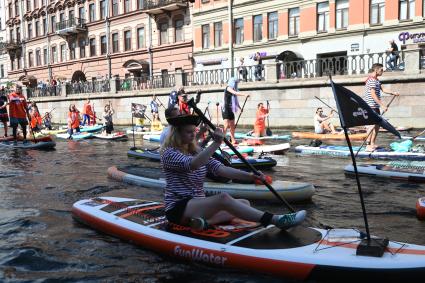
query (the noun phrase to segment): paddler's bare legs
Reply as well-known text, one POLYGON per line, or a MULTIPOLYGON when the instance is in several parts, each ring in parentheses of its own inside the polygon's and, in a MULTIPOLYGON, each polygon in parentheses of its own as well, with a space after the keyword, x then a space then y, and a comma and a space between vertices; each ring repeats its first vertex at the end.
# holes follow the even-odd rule
POLYGON ((367 141, 369 142, 369 144, 366 148, 366 151, 371 151, 375 150, 377 146, 376 143, 377 135, 379 131, 380 125, 375 125, 373 126, 372 127, 372 131, 367 141))
POLYGON ((235 134, 235 122, 234 120, 224 119, 224 127, 223 131, 225 136, 227 133, 227 129, 231 130, 230 131, 230 139, 231 143, 235 144, 236 143, 235 134))

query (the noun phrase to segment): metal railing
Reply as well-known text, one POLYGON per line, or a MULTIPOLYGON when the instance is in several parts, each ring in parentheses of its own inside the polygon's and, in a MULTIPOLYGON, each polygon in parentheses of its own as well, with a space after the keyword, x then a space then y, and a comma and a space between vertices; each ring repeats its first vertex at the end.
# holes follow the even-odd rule
POLYGON ((60 96, 61 94, 61 85, 41 85, 34 88, 29 87, 27 88, 27 92, 28 98, 33 97, 43 97, 60 96))
POLYGON ((175 74, 169 74, 167 75, 155 75, 151 77, 147 76, 129 78, 119 79, 117 86, 117 91, 131 91, 148 89, 167 88, 175 86, 175 74))
POLYGON ((169 5, 174 4, 187 4, 187 0, 149 0, 151 1, 147 1, 146 8, 149 9, 153 9, 158 8, 169 5))
MULTIPOLYGON (((232 68, 223 68, 221 69, 205 70, 183 73, 183 84, 186 86, 197 85, 201 85, 226 84, 232 75, 232 68)), ((253 65, 249 66, 241 66, 233 68, 233 76, 237 77, 242 82, 248 82, 259 81, 264 80, 265 76, 265 71, 263 65, 253 65)))
POLYGON ((110 81, 108 80, 93 80, 95 81, 75 82, 67 83, 66 86, 66 91, 67 95, 77 94, 88 93, 95 93, 110 92, 110 81))
POLYGON ((85 19, 75 18, 75 17, 70 19, 62 21, 56 23, 56 31, 58 31, 66 29, 75 27, 76 28, 84 29, 85 27, 85 19))
MULTIPOLYGON (((381 53, 375 53, 355 55, 345 56, 338 56, 305 60, 294 61, 279 63, 278 66, 278 76, 280 79, 293 78, 307 78, 327 76, 328 74, 337 75, 356 75, 367 74, 374 63, 381 63, 385 69, 389 69, 388 61, 390 57, 388 53, 383 52, 381 53)), ((400 53, 395 64, 396 65, 395 70, 404 70, 403 58, 403 54, 400 53)))

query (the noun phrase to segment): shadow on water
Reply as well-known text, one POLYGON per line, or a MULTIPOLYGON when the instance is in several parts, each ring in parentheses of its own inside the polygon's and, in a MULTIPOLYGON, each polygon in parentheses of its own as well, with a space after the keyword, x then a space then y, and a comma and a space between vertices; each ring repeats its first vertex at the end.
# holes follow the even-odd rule
MULTIPOLYGON (((152 167, 159 164, 148 161, 127 159, 126 152, 133 141, 112 143, 93 140, 79 142, 58 141, 56 150, 47 152, 14 150, 0 152, 0 266, 0 281, 34 282, 197 282, 233 283, 238 282, 296 282, 235 270, 220 270, 202 265, 180 262, 97 232, 73 221, 70 211, 73 203, 78 200, 102 195, 162 200, 162 192, 154 189, 148 189, 122 184, 107 178, 106 171, 109 166, 135 164, 152 167)), ((323 223, 336 227, 362 227, 362 215, 354 178, 343 175, 343 167, 349 163, 348 159, 313 156, 299 156, 291 152, 284 156, 275 156, 278 164, 271 172, 275 180, 280 179, 314 183, 317 190, 312 202, 296 204, 296 209, 306 209, 313 223, 323 223)), ((374 234, 397 240, 425 245, 425 224, 415 219, 415 203, 417 198, 425 195, 425 186, 381 179, 361 177, 371 229, 374 234)), ((286 210, 279 203, 253 202, 256 207, 279 213, 286 210)), ((293 145, 310 143, 305 140, 293 140, 293 145)), ((391 141, 386 134, 384 142, 391 141)), ((138 145, 142 145, 142 140, 137 140, 138 145)), ((147 147, 156 145, 145 143, 147 147)))

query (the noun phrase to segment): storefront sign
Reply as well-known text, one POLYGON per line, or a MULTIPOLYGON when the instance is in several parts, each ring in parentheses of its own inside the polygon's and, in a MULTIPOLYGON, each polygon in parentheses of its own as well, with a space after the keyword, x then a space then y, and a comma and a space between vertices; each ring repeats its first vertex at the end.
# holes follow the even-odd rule
POLYGON ((403 32, 399 34, 399 40, 405 44, 406 44, 406 41, 411 40, 415 43, 425 42, 425 32, 415 33, 403 32))

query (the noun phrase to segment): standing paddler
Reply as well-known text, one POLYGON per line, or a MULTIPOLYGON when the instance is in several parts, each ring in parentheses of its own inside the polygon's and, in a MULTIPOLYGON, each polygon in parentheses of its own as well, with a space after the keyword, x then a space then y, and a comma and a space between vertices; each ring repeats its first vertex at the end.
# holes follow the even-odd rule
POLYGON ((10 125, 13 131, 14 143, 16 146, 17 142, 17 130, 19 124, 21 127, 24 139, 24 143, 26 143, 27 129, 28 122, 27 118, 28 114, 28 105, 26 100, 22 93, 22 85, 16 85, 15 92, 10 93, 8 97, 9 101, 9 111, 10 125))

